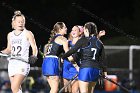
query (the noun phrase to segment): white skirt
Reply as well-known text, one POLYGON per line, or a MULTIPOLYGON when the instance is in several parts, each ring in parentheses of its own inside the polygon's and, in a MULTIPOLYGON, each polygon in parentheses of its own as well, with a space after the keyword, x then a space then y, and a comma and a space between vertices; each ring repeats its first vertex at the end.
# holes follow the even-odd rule
POLYGON ((13 76, 17 74, 21 74, 25 76, 27 76, 29 74, 30 68, 30 64, 24 62, 20 60, 12 59, 10 60, 9 61, 8 68, 8 72, 9 76, 13 76))

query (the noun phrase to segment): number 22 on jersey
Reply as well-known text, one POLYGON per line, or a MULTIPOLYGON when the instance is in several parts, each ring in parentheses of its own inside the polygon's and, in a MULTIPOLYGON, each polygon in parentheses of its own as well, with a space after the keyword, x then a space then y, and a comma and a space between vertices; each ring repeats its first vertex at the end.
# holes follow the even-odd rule
POLYGON ((12 46, 12 54, 15 56, 21 56, 21 52, 22 48, 21 46, 12 46))

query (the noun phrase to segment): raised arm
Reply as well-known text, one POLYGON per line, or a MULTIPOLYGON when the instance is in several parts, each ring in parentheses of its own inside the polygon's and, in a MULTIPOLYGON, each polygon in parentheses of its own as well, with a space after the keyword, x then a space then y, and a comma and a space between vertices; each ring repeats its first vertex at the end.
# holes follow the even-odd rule
POLYGON ((97 37, 100 39, 100 38, 106 34, 105 30, 101 30, 100 32, 99 30, 99 33, 97 37))

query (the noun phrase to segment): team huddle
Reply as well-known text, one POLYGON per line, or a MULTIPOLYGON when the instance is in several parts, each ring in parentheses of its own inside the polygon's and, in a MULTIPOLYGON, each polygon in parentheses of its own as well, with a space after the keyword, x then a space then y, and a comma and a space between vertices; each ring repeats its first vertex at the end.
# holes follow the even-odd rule
MULTIPOLYGON (((60 78, 63 82, 62 86, 66 86, 68 82, 74 78, 74 80, 62 91, 60 92, 65 93, 93 93, 94 89, 95 86, 97 82, 101 72, 103 72, 105 76, 106 74, 107 76, 107 70, 106 72, 107 65, 105 61, 104 62, 105 57, 104 46, 100 39, 100 37, 105 35, 105 31, 104 30, 99 32, 97 31, 97 27, 95 23, 93 22, 88 22, 83 26, 77 25, 73 26, 72 30, 69 34, 68 40, 64 35, 67 34, 67 28, 64 22, 57 22, 54 26, 51 32, 51 34, 47 44, 45 45, 43 61, 42 66, 42 73, 47 79, 48 83, 50 87, 50 93, 58 93, 59 91, 60 78), (62 69, 60 73, 60 68, 62 69), (62 64, 61 66, 59 65, 62 64)), ((23 81, 29 73, 30 69, 30 64, 32 64, 36 62, 37 61, 37 57, 38 51, 35 39, 33 33, 25 28, 25 18, 23 14, 19 11, 15 11, 15 14, 12 19, 12 25, 13 31, 9 32, 7 36, 7 48, 1 51, 1 53, 6 54, 10 54, 11 58, 9 60, 8 68, 8 72, 10 79, 11 85, 11 89, 13 93, 22 93, 22 89, 21 86, 23 81), (31 45, 32 50, 32 54, 33 55, 29 56, 29 49, 31 45)))

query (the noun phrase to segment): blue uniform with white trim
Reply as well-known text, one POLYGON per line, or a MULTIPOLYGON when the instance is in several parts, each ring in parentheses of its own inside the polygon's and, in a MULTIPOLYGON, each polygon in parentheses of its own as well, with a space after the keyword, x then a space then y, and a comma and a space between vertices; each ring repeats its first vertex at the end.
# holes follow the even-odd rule
MULTIPOLYGON (((64 60, 63 67, 63 78, 71 80, 69 79, 72 79, 78 72, 71 62, 67 61, 69 60, 64 60)), ((71 43, 73 42, 72 41, 67 42, 69 43, 69 47, 71 48, 75 45, 71 43)))
POLYGON ((81 58, 80 56, 81 61, 78 77, 79 80, 87 82, 94 82, 98 80, 100 69, 104 68, 104 64, 105 65, 103 61, 104 59, 104 47, 101 41, 95 36, 90 36, 92 37, 83 37, 77 41, 77 42, 74 47, 67 52, 67 53, 62 56, 62 58, 65 58, 76 52, 79 48, 80 50, 81 58))
POLYGON ((55 35, 53 39, 51 41, 49 45, 49 47, 46 55, 44 59, 43 58, 42 71, 43 75, 48 76, 46 75, 51 76, 49 75, 55 76, 53 75, 59 76, 60 75, 59 66, 59 62, 58 58, 59 54, 63 52, 63 46, 59 44, 58 44, 54 41, 56 37, 60 36, 62 35, 58 34, 56 35, 55 35))

